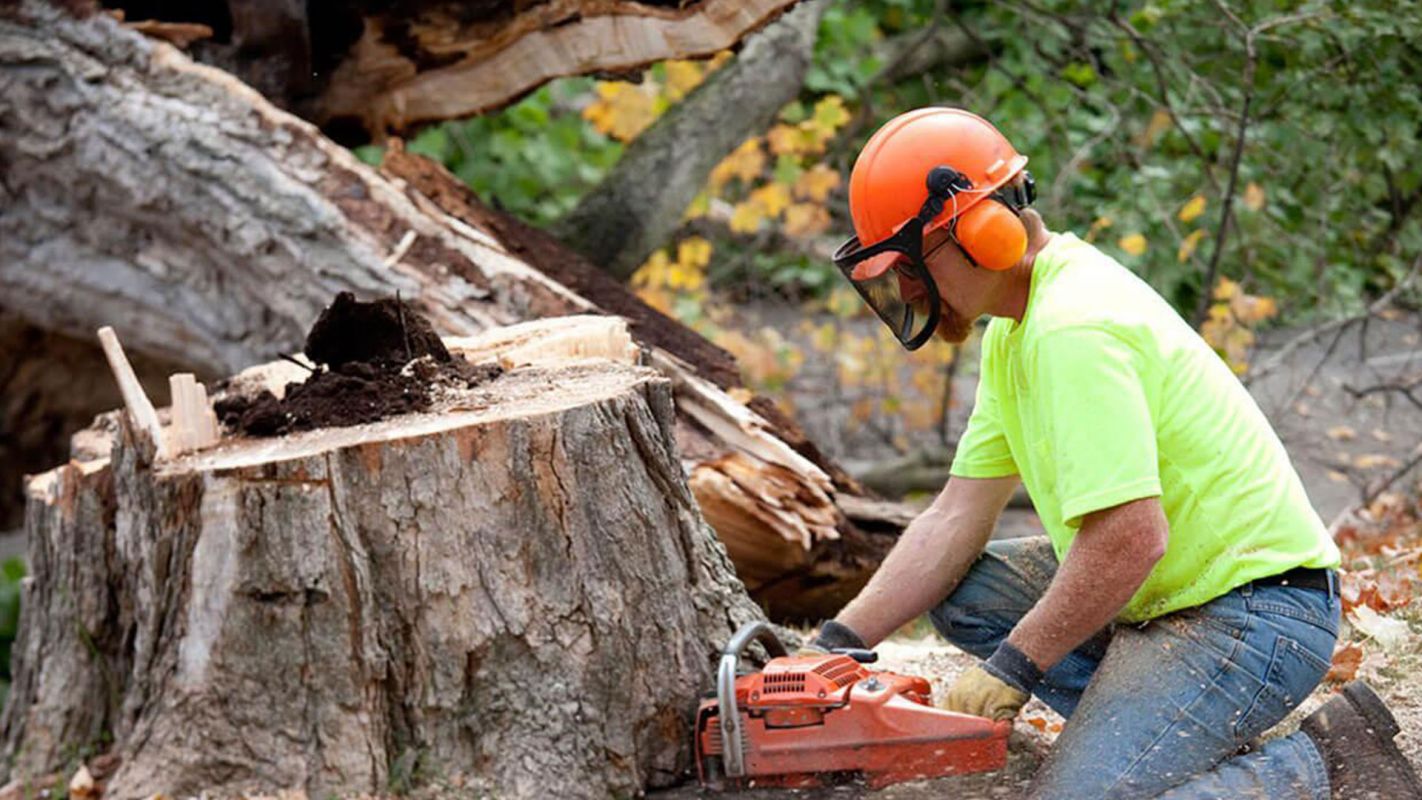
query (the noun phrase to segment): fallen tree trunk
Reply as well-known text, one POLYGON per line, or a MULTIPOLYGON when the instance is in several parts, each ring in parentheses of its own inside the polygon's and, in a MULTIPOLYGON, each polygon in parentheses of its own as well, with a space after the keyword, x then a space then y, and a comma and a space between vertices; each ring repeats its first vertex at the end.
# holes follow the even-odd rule
MULTIPOLYGON (((608 797, 677 781, 688 765, 690 710, 710 682, 715 653, 738 624, 758 616, 687 489, 674 447, 671 386, 651 370, 600 359, 570 364, 518 368, 479 388, 443 396, 429 413, 267 439, 228 439, 215 448, 154 461, 151 443, 123 426, 109 457, 78 461, 31 480, 28 517, 33 575, 25 591, 16 680, 2 721, 8 761, 18 775, 42 775, 84 748, 108 741, 122 762, 104 797, 254 793, 294 789, 316 796, 381 793, 419 781, 510 797, 608 797)), ((99 430, 87 438, 94 457, 107 436, 99 430)), ((483 349, 510 352, 515 341, 483 349)))
POLYGON ((392 3, 379 0, 330 0, 316 4, 289 0, 194 0, 179 4, 156 4, 139 0, 115 0, 103 6, 132 19, 131 27, 190 49, 196 59, 231 72, 282 107, 316 123, 348 144, 408 132, 425 123, 464 117, 502 107, 554 78, 593 73, 636 74, 651 63, 668 59, 707 57, 730 47, 789 8, 796 0, 542 0, 530 3, 498 3, 444 0, 392 3), (152 13, 162 13, 164 20, 144 20, 152 13))
POLYGON ((0 115, 11 121, 0 130, 6 177, 0 203, 0 292, 6 306, 29 324, 87 340, 102 324, 115 327, 130 350, 204 374, 225 374, 295 349, 318 311, 338 292, 407 297, 444 334, 467 335, 517 321, 585 313, 618 314, 631 320, 634 337, 675 384, 678 403, 677 440, 688 470, 719 470, 728 480, 695 480, 698 491, 734 490, 709 521, 759 532, 780 565, 773 603, 758 582, 749 588, 782 619, 827 617, 856 592, 891 544, 896 528, 877 518, 850 520, 836 498, 862 491, 763 398, 746 399, 733 358, 686 328, 648 308, 596 268, 546 235, 484 208, 438 166, 410 157, 392 159, 385 176, 220 71, 195 64, 168 45, 144 39, 102 15, 80 21, 36 0, 0 13, 0 115))

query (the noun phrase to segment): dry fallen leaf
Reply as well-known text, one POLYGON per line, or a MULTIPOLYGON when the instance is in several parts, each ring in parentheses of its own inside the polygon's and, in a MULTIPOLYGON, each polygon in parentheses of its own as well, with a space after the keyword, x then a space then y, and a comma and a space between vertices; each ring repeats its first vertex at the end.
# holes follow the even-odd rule
POLYGON ((1396 459, 1385 454, 1363 454, 1353 458, 1353 465, 1361 469, 1386 468, 1395 469, 1400 466, 1400 462, 1396 459))
POLYGON ((68 795, 71 800, 88 800, 98 797, 99 793, 94 780, 87 767, 81 765, 72 777, 68 787, 68 795))
POLYGON ((1341 683, 1353 680, 1363 659, 1364 651, 1361 644, 1349 642, 1343 644, 1334 652, 1331 665, 1324 678, 1325 682, 1341 683))
POLYGON ((1340 425, 1329 429, 1326 434, 1332 439, 1339 441, 1350 441, 1356 438, 1356 432, 1352 427, 1345 425, 1340 425))
POLYGON ((1393 651, 1403 646, 1410 637, 1410 629, 1405 621, 1380 615, 1370 607, 1364 605, 1356 607, 1348 617, 1349 621, 1356 630, 1373 639, 1386 651, 1393 651))

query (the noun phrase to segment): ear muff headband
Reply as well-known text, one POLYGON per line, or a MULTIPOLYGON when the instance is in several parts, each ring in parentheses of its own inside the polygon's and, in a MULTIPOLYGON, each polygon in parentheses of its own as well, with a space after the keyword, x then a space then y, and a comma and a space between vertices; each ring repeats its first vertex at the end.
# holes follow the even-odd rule
MULTIPOLYGON (((988 199, 996 202, 981 202, 954 217, 949 224, 950 233, 973 263, 986 269, 997 271, 1011 268, 1026 254, 1027 232, 1018 215, 1019 208, 1024 207, 1035 199, 1035 183, 1028 174, 1022 188, 1013 187, 1011 197, 996 191, 988 199)), ((929 195, 919 216, 926 223, 939 214, 947 202, 960 192, 971 190, 972 182, 951 167, 937 166, 930 171, 926 181, 929 195)))

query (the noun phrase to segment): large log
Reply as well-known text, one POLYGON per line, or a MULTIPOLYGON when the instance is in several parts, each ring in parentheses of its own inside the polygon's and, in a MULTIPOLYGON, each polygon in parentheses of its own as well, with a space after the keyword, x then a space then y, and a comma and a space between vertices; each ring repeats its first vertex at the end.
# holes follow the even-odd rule
POLYGON ((114 325, 131 351, 204 374, 226 374, 296 348, 320 309, 340 290, 364 296, 403 294, 444 334, 471 335, 494 326, 538 318, 591 312, 628 317, 635 339, 677 387, 677 444, 689 470, 720 472, 726 479, 697 480, 698 492, 729 491, 723 502, 704 502, 718 531, 734 525, 758 562, 776 576, 750 589, 782 619, 829 616, 863 584, 898 530, 880 517, 850 517, 841 499, 862 491, 768 402, 741 388, 734 359, 694 333, 645 306, 604 273, 544 234, 483 207, 436 164, 397 156, 381 175, 301 121, 277 109, 225 72, 196 64, 167 44, 144 39, 103 14, 80 20, 37 0, 0 8, 0 150, 6 175, 0 199, 0 295, 5 306, 31 326, 87 339, 101 325, 114 325))
POLYGON ((501 107, 557 77, 595 73, 637 74, 651 63, 668 59, 706 57, 730 47, 789 8, 796 0, 540 0, 536 2, 500 3, 441 0, 395 3, 378 0, 334 0, 315 4, 292 0, 196 0, 179 4, 154 3, 147 0, 120 0, 104 4, 131 17, 142 31, 191 47, 197 58, 231 71, 280 105, 352 141, 405 132, 422 123, 468 116, 501 107), (151 14, 165 15, 162 22, 136 22, 151 14))
MULTIPOLYGON (((490 384, 445 394, 428 413, 268 439, 229 438, 217 447, 155 461, 150 443, 125 425, 105 458, 102 430, 88 437, 86 457, 30 481, 28 519, 33 575, 26 585, 14 685, 2 722, 7 761, 18 775, 39 775, 64 764, 68 755, 107 743, 122 760, 104 795, 112 798, 300 790, 313 797, 385 792, 417 773, 445 791, 513 797, 600 797, 627 795, 681 778, 688 764, 690 710, 709 684, 717 648, 741 622, 760 617, 693 501, 674 452, 671 385, 653 370, 604 360, 517 368, 490 384)), ((508 354, 513 341, 461 347, 508 354)))

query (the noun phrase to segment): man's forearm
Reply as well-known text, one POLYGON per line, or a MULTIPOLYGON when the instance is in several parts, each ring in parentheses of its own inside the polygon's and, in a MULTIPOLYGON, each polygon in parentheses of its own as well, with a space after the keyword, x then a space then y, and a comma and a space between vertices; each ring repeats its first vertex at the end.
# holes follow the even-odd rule
POLYGON ((1101 518, 1088 517, 1047 591, 1011 632, 1007 640, 1044 672, 1112 621, 1140 588, 1165 550, 1168 527, 1157 501, 1150 499, 1100 513, 1115 515, 1101 518))
POLYGON ((835 619, 857 633, 866 646, 872 647, 900 626, 941 602, 962 577, 981 552, 990 536, 997 518, 1016 484, 1016 479, 996 479, 980 481, 953 479, 933 505, 907 527, 898 542, 864 589, 835 619))

